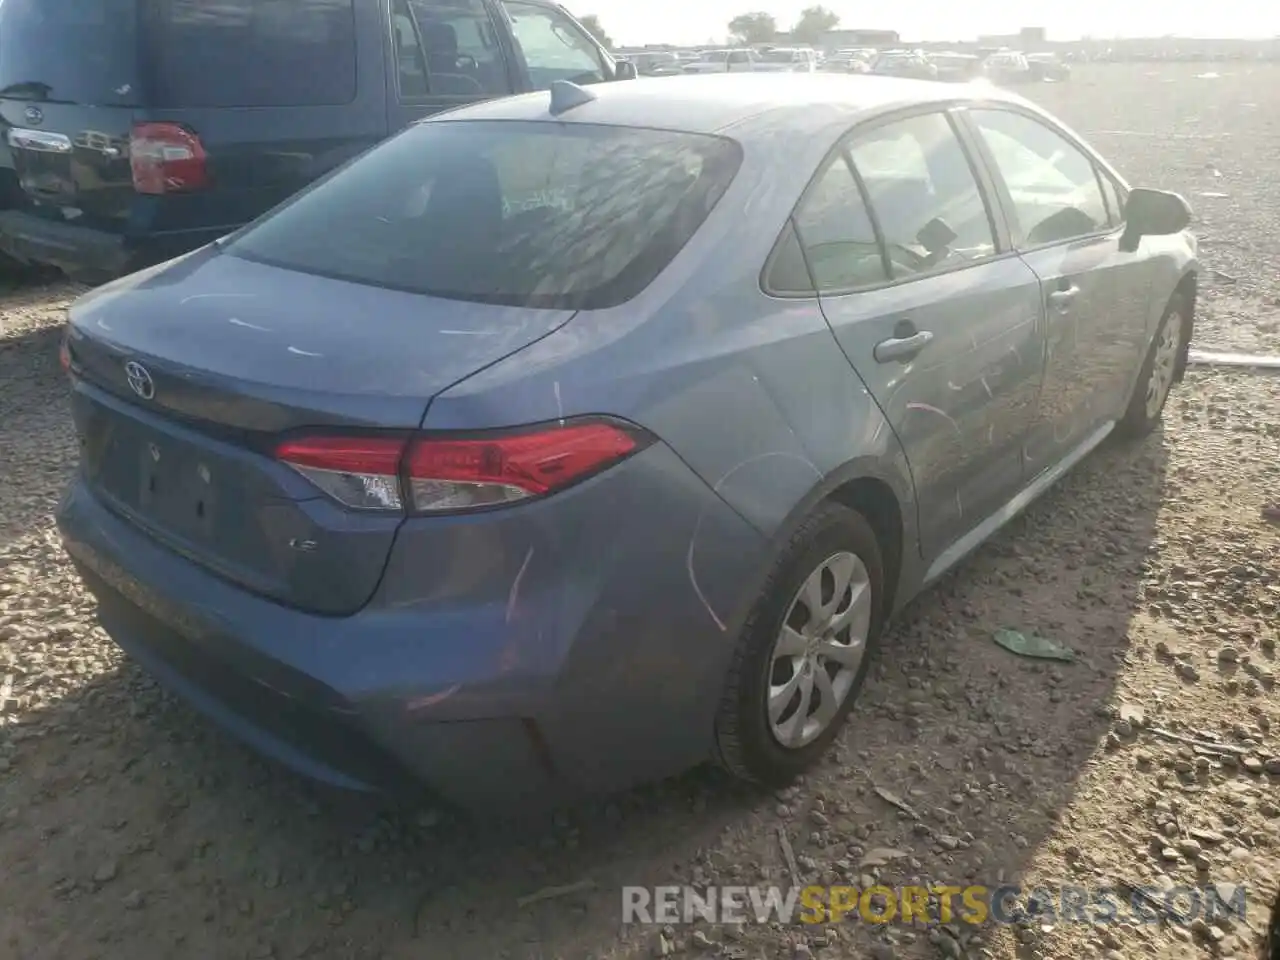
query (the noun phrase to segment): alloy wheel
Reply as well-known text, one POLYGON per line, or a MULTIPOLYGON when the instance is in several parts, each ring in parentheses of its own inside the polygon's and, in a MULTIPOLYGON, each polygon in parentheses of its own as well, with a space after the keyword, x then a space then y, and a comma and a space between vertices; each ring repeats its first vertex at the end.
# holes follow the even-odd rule
POLYGON ((790 604, 771 654, 766 710, 770 731, 779 745, 789 749, 799 749, 814 741, 831 725, 852 688, 866 651, 873 606, 872 588, 867 567, 856 554, 839 551, 820 563, 803 582, 790 604))

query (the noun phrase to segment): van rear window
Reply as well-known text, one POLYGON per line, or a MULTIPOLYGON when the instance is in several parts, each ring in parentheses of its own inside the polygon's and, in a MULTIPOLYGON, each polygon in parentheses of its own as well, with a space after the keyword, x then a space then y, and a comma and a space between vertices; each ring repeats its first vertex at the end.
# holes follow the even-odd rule
POLYGON ((667 266, 699 228, 737 173, 742 154, 735 141, 707 135, 578 123, 442 120, 411 126, 233 236, 223 250, 233 255, 302 272, 459 300, 555 309, 590 309, 617 305, 638 294, 667 266))
POLYGON ((141 103, 138 81, 138 38, 135 0, 1 0, 0 5, 0 96, 17 99, 101 106, 135 106, 141 103))
POLYGON ((150 104, 161 108, 341 105, 356 99, 356 45, 353 0, 150 0, 146 19, 150 104))

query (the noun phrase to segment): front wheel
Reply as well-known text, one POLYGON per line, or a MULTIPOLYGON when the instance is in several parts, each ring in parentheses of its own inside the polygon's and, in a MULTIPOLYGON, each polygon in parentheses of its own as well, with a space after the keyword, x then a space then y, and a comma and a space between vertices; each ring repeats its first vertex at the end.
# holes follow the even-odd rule
POLYGON ((836 504, 824 504, 799 528, 777 560, 763 592, 740 637, 718 713, 716 731, 721 763, 736 777, 772 786, 786 785, 819 761, 838 735, 864 681, 883 620, 884 576, 880 549, 872 529, 859 514, 836 504))
POLYGON ((1138 377, 1129 405, 1118 426, 1119 433, 1130 438, 1139 438, 1149 433, 1160 420, 1175 381, 1184 347, 1185 326, 1184 319, 1185 302, 1181 293, 1175 293, 1168 304, 1138 377))

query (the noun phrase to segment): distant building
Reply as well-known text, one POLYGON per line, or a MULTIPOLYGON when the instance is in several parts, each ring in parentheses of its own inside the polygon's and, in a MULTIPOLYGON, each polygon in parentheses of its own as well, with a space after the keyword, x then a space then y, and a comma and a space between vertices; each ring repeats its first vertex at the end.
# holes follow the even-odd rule
POLYGON ((1046 30, 1042 27, 1024 27, 1016 34, 986 35, 978 36, 977 45, 982 48, 1011 48, 1030 52, 1044 48, 1047 42, 1046 30))
POLYGON ((897 47, 902 43, 898 31, 853 29, 834 29, 824 34, 820 46, 829 51, 846 48, 867 47, 897 47))

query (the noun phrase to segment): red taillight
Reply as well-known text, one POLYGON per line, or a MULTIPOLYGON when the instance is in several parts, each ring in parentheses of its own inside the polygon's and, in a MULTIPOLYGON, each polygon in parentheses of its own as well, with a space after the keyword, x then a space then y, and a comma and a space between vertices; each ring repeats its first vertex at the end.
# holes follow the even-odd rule
POLYGON ((488 437, 422 437, 409 441, 400 438, 327 436, 287 441, 277 449, 277 458, 293 467, 338 501, 354 509, 401 510, 406 496, 413 512, 430 513, 488 507, 544 496, 596 473, 638 451, 645 441, 636 431, 609 421, 575 422, 488 437))
POLYGON ((71 358, 68 335, 69 331, 69 327, 64 330, 59 347, 59 362, 63 371, 69 373, 71 369, 71 358))
POLYGON ((637 436, 612 423, 594 422, 558 426, 526 433, 483 439, 422 438, 414 442, 409 450, 406 469, 415 509, 422 511, 452 510, 500 504, 546 495, 593 474, 637 451, 637 436))
POLYGON ((377 437, 319 436, 286 441, 276 449, 276 457, 291 466, 323 491, 347 507, 365 510, 402 510, 403 504, 399 474, 399 467, 407 442, 405 438, 377 437))
POLYGON ((206 153, 198 136, 180 124, 161 122, 135 123, 130 142, 130 155, 134 190, 139 193, 155 195, 201 189, 209 185, 206 163, 206 153))

